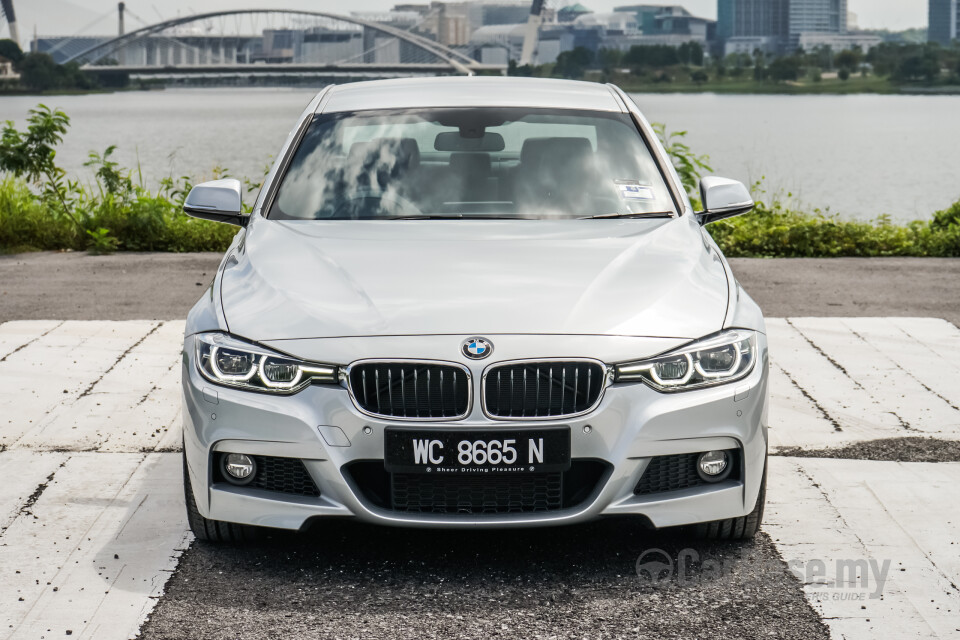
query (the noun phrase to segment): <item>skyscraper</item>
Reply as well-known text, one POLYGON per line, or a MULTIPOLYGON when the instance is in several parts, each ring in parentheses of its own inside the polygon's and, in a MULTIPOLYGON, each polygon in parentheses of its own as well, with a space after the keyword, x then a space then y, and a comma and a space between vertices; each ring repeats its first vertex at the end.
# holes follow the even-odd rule
MULTIPOLYGON (((848 9, 848 0, 718 0, 718 17, 717 36, 724 42, 723 53, 749 53, 757 49, 767 53, 782 53, 826 47, 836 50, 859 46, 865 50, 881 41, 875 36, 851 35, 847 33, 848 9)), ((932 17, 934 3, 951 4, 956 18, 956 8, 960 0, 930 0, 932 17)))
POLYGON ((928 41, 937 42, 944 46, 949 45, 954 39, 960 39, 960 0, 929 0, 929 12, 928 41))
POLYGON ((747 37, 762 37, 785 38, 789 32, 789 0, 718 0, 718 15, 717 34, 719 38, 724 39, 747 37))
POLYGON ((790 0, 789 13, 789 30, 791 34, 797 34, 805 32, 815 32, 841 34, 845 33, 847 28, 847 0, 790 0))

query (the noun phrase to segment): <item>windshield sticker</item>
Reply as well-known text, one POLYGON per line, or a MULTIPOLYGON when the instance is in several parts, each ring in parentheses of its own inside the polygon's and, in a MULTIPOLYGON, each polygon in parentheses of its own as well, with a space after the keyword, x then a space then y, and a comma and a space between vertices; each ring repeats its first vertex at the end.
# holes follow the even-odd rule
POLYGON ((621 181, 616 181, 619 192, 621 198, 628 200, 649 200, 654 199, 654 194, 652 189, 647 186, 643 186, 636 182, 632 181, 621 181))

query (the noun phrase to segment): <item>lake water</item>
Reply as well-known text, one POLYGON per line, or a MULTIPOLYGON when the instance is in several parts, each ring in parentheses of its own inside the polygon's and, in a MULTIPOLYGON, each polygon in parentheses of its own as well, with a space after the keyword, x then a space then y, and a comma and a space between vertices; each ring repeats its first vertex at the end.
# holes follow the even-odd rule
MULTIPOLYGON (((886 213, 899 220, 924 218, 960 199, 960 96, 809 96, 642 94, 634 97, 650 120, 664 123, 672 130, 688 130, 687 141, 696 152, 709 154, 715 173, 750 183, 762 179, 765 191, 789 193, 806 208, 828 209, 847 217, 870 218, 886 213)), ((227 168, 234 177, 261 176, 264 165, 277 152, 294 120, 313 95, 313 90, 272 88, 268 89, 191 89, 76 96, 0 97, 0 120, 12 119, 22 127, 29 109, 40 101, 63 109, 73 121, 57 159, 68 171, 91 175, 83 166, 89 151, 117 145, 116 159, 125 166, 139 166, 148 185, 167 175, 207 178, 216 164, 227 168)))

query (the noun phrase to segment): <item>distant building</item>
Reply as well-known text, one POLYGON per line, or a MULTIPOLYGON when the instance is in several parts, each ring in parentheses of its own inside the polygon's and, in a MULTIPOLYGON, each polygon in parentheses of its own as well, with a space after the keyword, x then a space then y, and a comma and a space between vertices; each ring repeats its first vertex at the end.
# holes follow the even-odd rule
POLYGON ((628 12, 616 11, 611 13, 591 13, 579 16, 573 23, 573 27, 580 29, 599 28, 611 35, 639 35, 640 31, 635 15, 628 12))
POLYGON ((303 36, 303 32, 290 29, 282 29, 278 30, 270 29, 263 30, 262 53, 262 60, 265 62, 277 63, 292 62, 294 57, 295 44, 299 44, 303 36))
MULTIPOLYGON (((425 62, 425 53, 412 44, 375 29, 346 24, 341 28, 315 27, 304 29, 264 29, 261 35, 224 36, 191 34, 150 35, 125 47, 123 57, 125 65, 158 67, 181 65, 203 66, 265 63, 310 63, 331 64, 342 62, 389 64, 394 63, 425 62)), ((71 57, 110 40, 111 36, 47 37, 40 36, 31 41, 31 50, 50 54, 59 64, 71 57)), ((386 17, 392 19, 394 24, 404 24, 409 28, 419 21, 418 14, 394 14, 386 17)))
POLYGON ((435 35, 437 41, 445 45, 463 45, 468 42, 471 34, 476 25, 482 23, 482 13, 478 4, 471 2, 458 2, 454 3, 440 2, 433 2, 426 22, 421 27, 435 35))
POLYGON ((0 84, 7 83, 13 83, 19 80, 20 76, 15 70, 11 61, 0 55, 0 84))
POLYGON ((576 3, 577 4, 568 5, 561 8, 557 11, 557 18, 558 22, 565 23, 573 22, 578 18, 584 15, 592 13, 593 12, 582 4, 576 3))
POLYGON ((716 35, 722 46, 717 47, 719 54, 724 55, 739 53, 751 55, 757 51, 767 54, 773 54, 781 52, 789 35, 789 0, 718 0, 718 16, 716 35))
POLYGON ((858 33, 837 34, 820 32, 804 32, 792 36, 791 41, 794 50, 801 49, 805 51, 811 51, 819 47, 828 47, 835 51, 858 48, 865 52, 883 42, 883 37, 874 34, 858 33))
POLYGON ((807 32, 834 33, 839 34, 847 33, 847 0, 789 0, 789 31, 792 35, 807 32))
MULTIPOLYGON (((481 27, 472 34, 467 53, 484 63, 503 64, 512 59, 518 61, 521 55, 524 37, 526 32, 526 24, 490 25, 481 27)), ((533 64, 537 65, 555 62, 561 52, 572 50, 576 46, 574 30, 563 24, 546 24, 541 27, 538 44, 534 58, 533 64)))
POLYGON ((928 39, 932 42, 936 42, 947 47, 953 40, 960 39, 960 0, 929 0, 929 8, 928 39))
MULTIPOLYGON (((718 0, 718 15, 717 36, 723 42, 722 53, 726 55, 733 53, 752 53, 758 50, 767 54, 781 54, 798 50, 809 50, 824 46, 837 50, 860 46, 865 50, 880 43, 881 39, 875 36, 863 34, 849 34, 848 29, 848 0, 718 0)), ((940 0, 955 2, 958 0, 940 0)))
MULTIPOLYGON (((529 0, 494 0, 490 2, 443 2, 435 0, 427 4, 397 4, 388 12, 353 13, 354 16, 412 31, 448 46, 457 47, 466 45, 474 31, 483 26, 526 23, 530 10, 529 0)), ((553 13, 548 10, 545 15, 553 13)))
POLYGON ((667 38, 662 38, 665 42, 674 41, 681 43, 691 41, 705 41, 713 39, 715 35, 716 21, 694 16, 681 5, 631 5, 614 8, 618 12, 629 12, 635 15, 639 29, 644 37, 659 36, 672 36, 667 38))
POLYGON ((649 34, 655 33, 659 27, 656 21, 656 17, 667 10, 673 8, 666 5, 645 5, 632 5, 615 7, 614 11, 621 12, 629 12, 634 14, 641 32, 649 34))
POLYGON ((694 16, 681 5, 643 5, 616 6, 615 11, 619 13, 629 13, 633 15, 637 24, 638 33, 620 35, 608 32, 602 44, 603 47, 627 50, 634 45, 664 45, 676 47, 689 42, 696 42, 705 47, 709 41, 714 39, 716 30, 716 21, 694 16))
MULTIPOLYGON (((227 36, 184 33, 168 35, 151 35, 126 46, 123 52, 123 64, 134 66, 200 65, 247 63, 263 58, 263 36, 227 36)), ((30 43, 30 51, 49 54, 59 64, 98 45, 103 44, 117 36, 35 36, 30 43)))
POLYGON ((847 35, 847 0, 790 0, 790 17, 789 24, 790 38, 787 46, 790 51, 803 50, 810 50, 819 46, 828 46, 832 49, 840 50, 852 47, 860 42, 860 38, 852 38, 847 35))
POLYGON ((482 26, 525 23, 529 17, 531 3, 527 0, 519 0, 512 2, 485 2, 480 5, 482 16, 482 26))
POLYGON ((725 56, 736 54, 740 54, 753 55, 757 52, 773 55, 782 52, 784 39, 778 36, 742 36, 729 38, 722 41, 722 45, 721 54, 725 56))
POLYGON ((718 0, 717 37, 726 41, 732 38, 764 38, 785 39, 789 34, 790 0, 718 0))
POLYGON ((317 27, 306 30, 303 34, 299 49, 296 53, 296 61, 306 63, 362 62, 363 48, 363 33, 362 29, 350 30, 342 29, 338 30, 321 27, 317 27))

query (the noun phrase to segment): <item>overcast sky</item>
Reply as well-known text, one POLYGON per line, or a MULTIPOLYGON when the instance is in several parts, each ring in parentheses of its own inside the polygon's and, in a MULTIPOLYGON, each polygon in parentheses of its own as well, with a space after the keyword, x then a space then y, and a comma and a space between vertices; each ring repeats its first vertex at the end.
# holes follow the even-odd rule
MULTIPOLYGON (((108 34, 116 32, 116 0, 14 0, 22 43, 26 45, 35 28, 40 35, 68 35, 82 32, 88 34, 108 34)), ((148 23, 182 15, 234 8, 271 7, 297 9, 313 9, 340 13, 387 10, 400 0, 127 0, 126 4, 132 15, 128 21, 128 29, 142 26, 137 17, 148 23)), ((925 26, 927 21, 927 0, 848 0, 849 9, 857 14, 860 26, 864 28, 887 28, 893 30, 925 26)), ((671 0, 686 7, 695 14, 710 18, 716 18, 716 0, 671 0)), ((596 11, 609 11, 616 5, 637 3, 633 0, 578 0, 584 5, 596 11)), ((547 0, 550 7, 564 6, 567 2, 559 0, 547 0)), ((9 36, 5 21, 0 28, 0 38, 9 36)), ((667 4, 665 0, 651 0, 652 4, 667 4)))

